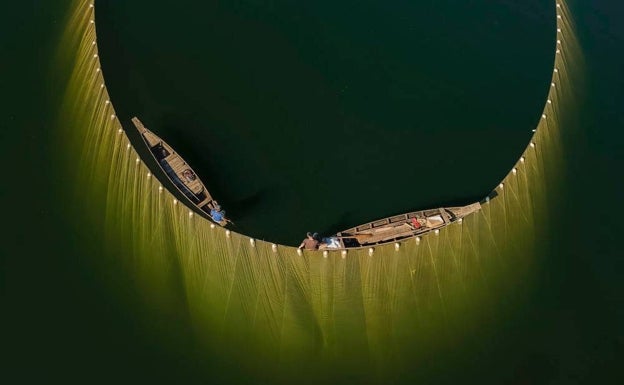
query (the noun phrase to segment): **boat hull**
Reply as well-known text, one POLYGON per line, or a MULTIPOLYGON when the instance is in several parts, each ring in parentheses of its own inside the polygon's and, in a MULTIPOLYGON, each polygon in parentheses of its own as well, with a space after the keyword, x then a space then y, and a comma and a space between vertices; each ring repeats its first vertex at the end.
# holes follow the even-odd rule
POLYGON ((481 209, 480 203, 474 203, 470 205, 457 207, 440 208, 411 212, 394 216, 371 222, 349 229, 339 232, 335 235, 340 241, 342 248, 364 247, 396 241, 418 236, 441 228, 461 219, 467 215, 481 209))
MULTIPOLYGON (((212 220, 211 210, 220 208, 218 204, 212 197, 201 180, 194 171, 179 154, 178 155, 172 147, 159 137, 144 126, 138 118, 135 117, 131 120, 139 132, 144 142, 155 160, 170 182, 172 182, 179 192, 186 197, 189 202, 212 220)), ((222 226, 227 225, 227 219, 214 222, 222 226)))

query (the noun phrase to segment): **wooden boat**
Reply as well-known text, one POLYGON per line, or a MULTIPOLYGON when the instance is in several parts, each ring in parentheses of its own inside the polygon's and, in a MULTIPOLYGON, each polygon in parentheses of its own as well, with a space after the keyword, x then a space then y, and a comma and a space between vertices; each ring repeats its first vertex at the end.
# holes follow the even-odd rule
POLYGON ((432 209, 412 212, 394 216, 371 222, 349 229, 337 233, 335 238, 338 240, 342 248, 348 248, 368 246, 401 240, 407 238, 417 236, 443 227, 462 218, 471 213, 478 211, 481 207, 480 203, 475 203, 465 206, 432 209))
POLYGON ((140 133, 143 140, 150 150, 151 153, 158 164, 167 177, 188 200, 191 204, 199 209, 221 226, 225 226, 228 221, 224 216, 219 217, 217 214, 213 219, 214 210, 221 212, 221 209, 217 201, 213 199, 204 185, 189 165, 166 142, 145 127, 139 119, 135 117, 131 120, 140 133))

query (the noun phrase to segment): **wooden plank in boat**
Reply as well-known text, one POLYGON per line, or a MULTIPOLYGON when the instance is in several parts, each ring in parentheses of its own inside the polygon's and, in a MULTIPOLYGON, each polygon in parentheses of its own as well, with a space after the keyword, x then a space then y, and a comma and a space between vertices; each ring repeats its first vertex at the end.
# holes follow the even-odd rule
POLYGON ((363 244, 367 244, 376 243, 388 240, 409 236, 413 234, 413 228, 407 224, 405 224, 398 226, 381 228, 373 230, 372 234, 361 234, 362 236, 358 237, 359 242, 363 244))
POLYGON ((379 220, 372 223, 372 227, 378 227, 383 226, 389 223, 387 218, 385 219, 379 220))
POLYGON ((395 223, 398 222, 405 221, 407 218, 405 214, 401 214, 390 218, 389 222, 391 223, 395 223))
POLYGON ((172 154, 166 159, 169 164, 174 171, 179 172, 181 173, 186 167, 186 163, 176 154, 172 154))
POLYGON ((446 223, 450 222, 450 216, 443 207, 439 209, 440 215, 444 220, 446 223))
POLYGON ((439 214, 439 209, 435 208, 437 209, 432 209, 424 210, 423 213, 425 217, 434 216, 439 214))
POLYGON ((202 185, 197 179, 191 182, 186 182, 185 180, 185 184, 196 194, 198 194, 200 193, 204 190, 202 185))
POLYGON ((147 142, 150 148, 155 146, 162 141, 161 140, 161 139, 146 128, 138 118, 135 117, 131 119, 135 126, 143 136, 147 142))
POLYGON ((369 223, 362 225, 355 228, 355 231, 359 231, 369 229, 372 227, 370 223, 369 223))

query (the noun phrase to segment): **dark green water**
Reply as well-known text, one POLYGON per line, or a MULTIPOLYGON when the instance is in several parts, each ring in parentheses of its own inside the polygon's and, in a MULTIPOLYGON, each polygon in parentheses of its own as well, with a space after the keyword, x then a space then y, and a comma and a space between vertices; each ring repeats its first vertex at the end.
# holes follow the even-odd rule
POLYGON ((328 233, 397 213, 450 204, 467 204, 484 198, 508 171, 524 148, 539 117, 548 90, 554 56, 554 8, 546 1, 523 4, 471 4, 455 1, 419 2, 316 2, 308 5, 290 2, 202 2, 195 6, 155 1, 118 2, 102 1, 97 8, 98 38, 104 73, 120 119, 125 125, 135 113, 174 146, 194 166, 243 232, 260 238, 295 244, 308 229, 328 233))
MULTIPOLYGON (((217 361, 201 364, 193 361, 194 343, 184 329, 184 314, 156 321, 155 330, 165 330, 165 342, 140 326, 128 304, 137 299, 125 291, 124 277, 107 276, 88 261, 99 254, 93 246, 99 229, 76 229, 66 211, 72 206, 66 186, 71 183, 56 164, 55 120, 62 92, 63 68, 52 65, 67 3, 63 2, 38 4, 12 4, 12 15, 5 14, 1 31, 4 108, 1 124, 4 163, 13 165, 19 159, 19 178, 6 178, 1 192, 10 223, 4 234, 2 287, 4 351, 10 357, 2 374, 15 382, 166 382, 211 382, 225 376, 217 361), (117 280, 118 290, 130 298, 121 305, 100 283, 117 280), (196 378, 196 367, 215 365, 212 378, 196 378)), ((429 383, 618 383, 623 379, 618 365, 622 360, 622 254, 615 243, 620 232, 619 214, 623 212, 621 168, 623 85, 619 77, 622 66, 622 31, 616 24, 622 14, 621 6, 593 4, 572 7, 587 62, 586 84, 578 127, 564 136, 569 167, 560 206, 562 214, 553 221, 555 238, 547 241, 538 286, 523 314, 494 333, 499 338, 479 344, 480 359, 452 356, 445 361, 433 362, 429 383)), ((245 124, 221 123, 222 130, 215 134, 207 122, 205 110, 177 106, 205 106, 203 99, 190 103, 176 100, 172 91, 182 93, 190 87, 175 86, 160 93, 154 87, 164 87, 162 79, 137 86, 134 96, 120 88, 114 74, 124 72, 112 69, 106 75, 121 116, 138 111, 204 174, 218 176, 212 183, 234 207, 246 208, 245 215, 272 213, 269 220, 246 223, 251 231, 278 237, 271 226, 259 226, 279 217, 279 199, 290 202, 284 186, 299 186, 307 176, 333 172, 333 163, 322 165, 306 163, 306 145, 290 164, 256 165, 261 157, 270 157, 271 139, 283 142, 284 127, 299 127, 293 135, 301 142, 310 128, 325 138, 327 125, 281 124, 272 135, 260 130, 273 120, 263 115, 268 105, 297 104, 284 97, 268 102, 245 124), (265 190, 249 204, 236 203, 265 190), (141 95, 157 100, 130 103, 141 95), (254 170, 255 181, 247 179, 248 166, 254 170), (220 143, 206 154, 202 153, 214 142, 220 143), (237 164, 230 159, 247 159, 237 164)), ((548 78, 550 58, 523 63, 537 68, 534 82, 521 81, 524 96, 503 94, 497 87, 471 92, 464 110, 477 111, 486 103, 501 103, 507 97, 518 97, 509 120, 501 118, 488 135, 502 134, 477 152, 498 151, 502 143, 515 142, 490 163, 490 155, 473 160, 484 167, 493 167, 472 185, 439 192, 442 201, 462 200, 487 192, 516 158, 523 140, 543 103, 544 85, 537 72, 548 78), (517 127, 501 134, 499 127, 517 127)), ((450 140, 460 129, 455 102, 441 108, 433 101, 418 120, 422 132, 411 127, 399 136, 418 138, 437 122, 450 131, 429 133, 450 140)), ((336 159, 349 163, 362 151, 371 151, 368 166, 386 170, 376 159, 392 155, 370 145, 386 139, 362 140, 350 157, 347 145, 327 151, 329 160, 336 159)), ((351 199, 333 200, 334 190, 347 191, 360 175, 347 169, 340 177, 355 178, 337 188, 305 187, 310 196, 333 202, 323 214, 354 203, 351 199)), ((361 119, 380 125, 377 106, 390 97, 361 101, 356 94, 346 101, 361 119)), ((382 202, 364 211, 361 203, 344 210, 355 219, 386 215, 382 202)), ((168 36, 183 54, 190 49, 182 44, 189 41, 204 42, 208 35, 197 26, 194 39, 168 36)), ((203 78, 186 67, 175 66, 172 83, 178 83, 178 74, 185 74, 188 84, 203 78)), ((546 3, 534 24, 548 31, 550 5, 546 3)), ((402 211, 405 206, 393 193, 378 201, 393 203, 385 209, 402 211)), ((529 41, 526 29, 515 29, 506 39, 515 36, 516 42, 529 41)), ((405 195, 410 208, 430 203, 427 199, 405 195)), ((136 77, 152 70, 153 58, 143 66, 135 65, 136 77)), ((546 31, 543 51, 545 56, 552 51, 552 39, 546 31)), ((433 179, 442 165, 419 169, 433 179)), ((369 137, 397 127, 393 125, 379 129, 368 128, 369 137)), ((222 91, 250 97, 248 92, 234 93, 228 78, 222 91)), ((133 23, 141 22, 150 12, 134 13, 133 23)), ((210 18, 205 14, 187 11, 186 18, 210 18)), ((106 2, 101 4, 98 23, 104 23, 106 2)), ((393 113, 406 117, 408 102, 393 113)), ((449 80, 445 87, 452 93, 461 89, 449 80)), ((457 72, 457 82, 468 82, 469 75, 457 72)), ((468 41, 479 39, 463 33, 454 37, 468 41)), ((476 113, 469 126, 483 126, 476 113)), ((532 57, 529 43, 519 55, 532 57)), ((509 20, 522 11, 510 6, 509 20)), ((456 166, 468 163, 461 157, 452 160, 456 166)), ((407 139, 389 143, 399 149, 407 139)), ((133 50, 145 45, 142 41, 127 47, 133 50)), ((363 86, 362 78, 354 75, 353 82, 363 86)), ((493 14, 506 7, 491 5, 493 14)), ((479 81, 484 81, 493 72, 484 72, 479 81)), ((432 59, 432 67, 446 67, 432 59)), ((228 114, 210 119, 217 123, 228 114)), ((459 21, 461 11, 449 18, 459 21)), ((325 226, 308 221, 305 226, 325 226)), ((149 35, 157 34, 156 23, 149 35)), ((314 117, 322 123, 327 117, 314 117)))

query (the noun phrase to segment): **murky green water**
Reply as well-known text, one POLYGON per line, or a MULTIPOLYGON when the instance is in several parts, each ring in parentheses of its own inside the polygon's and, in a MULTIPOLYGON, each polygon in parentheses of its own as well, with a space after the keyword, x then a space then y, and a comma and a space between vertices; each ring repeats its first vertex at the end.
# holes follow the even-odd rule
MULTIPOLYGON (((432 383, 476 382, 485 383, 616 383, 616 364, 621 358, 621 286, 615 238, 617 200, 622 180, 607 176, 606 160, 617 165, 617 111, 621 83, 595 81, 618 67, 604 60, 621 39, 616 30, 604 27, 610 16, 598 6, 573 8, 587 60, 586 76, 575 52, 567 52, 546 119, 540 124, 535 148, 528 148, 524 162, 506 180, 498 198, 464 223, 414 242, 359 253, 299 256, 290 248, 257 242, 253 248, 248 238, 214 229, 173 201, 137 159, 112 114, 94 59, 87 1, 22 7, 14 15, 30 15, 33 27, 28 29, 18 16, 4 24, 2 29, 24 37, 6 42, 8 69, 26 76, 3 76, 2 81, 13 91, 3 120, 3 143, 19 143, 4 154, 9 162, 21 159, 21 171, 34 170, 27 192, 11 183, 4 184, 12 225, 4 243, 10 257, 6 266, 7 332, 11 359, 7 374, 25 382, 63 378, 65 382, 237 382, 432 383), (70 21, 64 18, 70 5, 79 11, 70 21), (76 82, 64 87, 73 68, 76 82), (600 202, 586 198, 599 195, 600 202)), ((193 156, 196 131, 184 131, 177 116, 168 123, 154 111, 159 102, 142 102, 157 126, 172 133, 171 142, 193 156)), ((304 166, 325 160, 327 151, 307 149, 304 166)), ((526 142, 520 142, 510 162, 496 162, 504 174, 512 168, 526 142)), ((461 199, 483 188, 476 184, 447 198, 461 199)), ((545 97, 539 99, 540 108, 517 107, 518 117, 527 108, 537 121, 545 97)), ((247 206, 249 213, 277 212, 268 202, 266 208, 247 206)), ((123 121, 124 109, 138 108, 112 99, 123 121)), ((360 106, 359 113, 373 119, 377 111, 360 106)), ((331 187, 327 197, 343 194, 343 186, 331 187)), ((216 183, 231 189, 231 178, 219 177, 216 183)), ((142 18, 156 21, 157 5, 142 18)), ((250 222, 247 226, 270 235, 274 229, 263 229, 250 222)), ((241 196, 254 190, 241 182, 241 196)), ((286 173, 296 185, 299 172, 286 173)), ((204 123, 204 114, 195 113, 194 121, 204 123)), ((495 171, 482 178, 499 181, 495 171)), ((574 49, 571 41, 564 40, 564 49, 574 49)), ((250 152, 248 161, 264 152, 250 152)), ((376 217, 375 209, 360 215, 376 217)), ((363 101, 345 98, 355 106, 363 101)), ((474 100, 475 111, 482 102, 474 100)))

